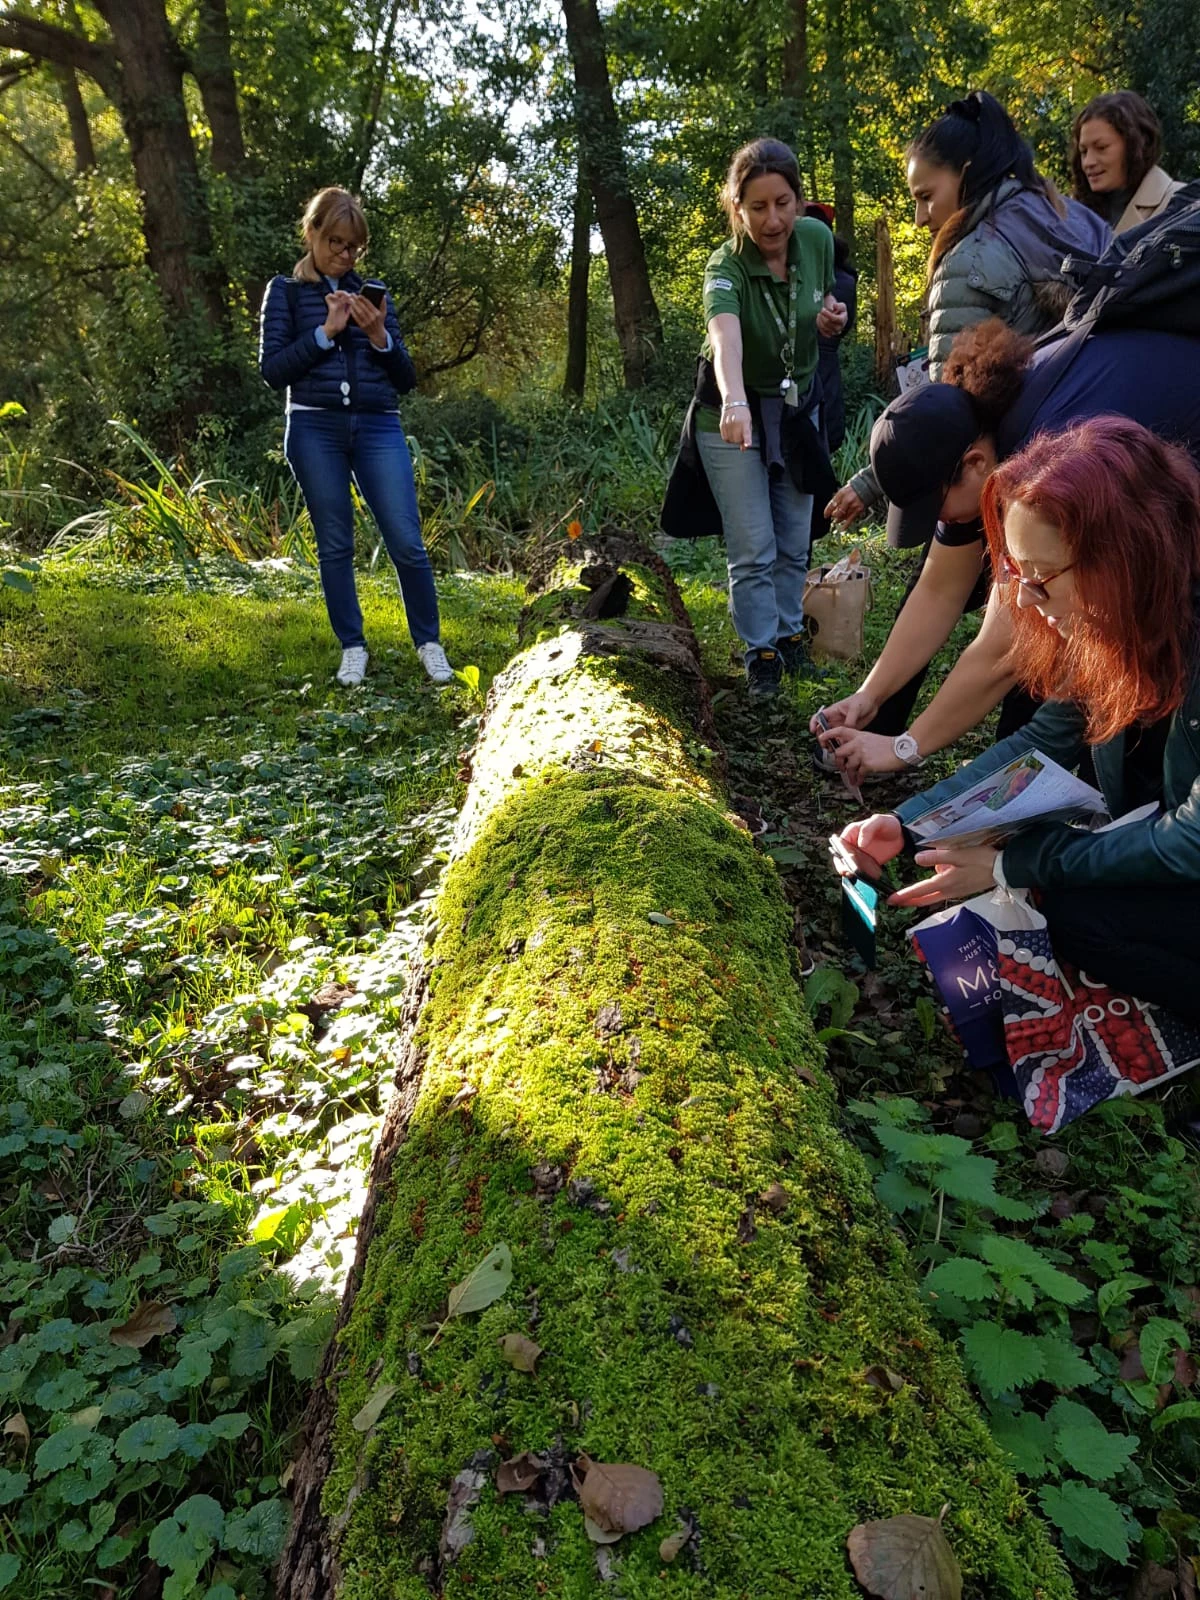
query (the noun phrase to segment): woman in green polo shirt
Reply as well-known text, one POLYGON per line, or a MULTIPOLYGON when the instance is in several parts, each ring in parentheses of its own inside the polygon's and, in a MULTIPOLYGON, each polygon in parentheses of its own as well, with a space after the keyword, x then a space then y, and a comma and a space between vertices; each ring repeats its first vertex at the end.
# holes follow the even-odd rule
POLYGON ((796 155, 781 141, 759 138, 734 154, 722 196, 732 235, 711 257, 705 271, 703 300, 707 329, 704 351, 715 377, 714 404, 696 407, 696 438, 700 459, 721 516, 727 552, 732 620, 743 646, 750 695, 767 699, 778 693, 783 671, 808 672, 802 643, 803 598, 810 548, 813 494, 804 492, 804 468, 819 451, 818 333, 834 337, 846 324, 847 308, 834 298, 833 237, 820 221, 802 216, 803 198, 796 155))

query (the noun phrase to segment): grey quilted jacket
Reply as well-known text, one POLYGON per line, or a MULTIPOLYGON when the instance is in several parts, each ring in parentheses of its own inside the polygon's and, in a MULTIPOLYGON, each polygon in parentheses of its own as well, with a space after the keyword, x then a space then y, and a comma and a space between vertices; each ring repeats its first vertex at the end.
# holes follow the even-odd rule
MULTIPOLYGON (((1073 200, 1066 200, 1067 215, 1063 218, 1042 194, 1022 187, 1016 179, 1008 179, 979 204, 969 221, 969 231, 938 261, 928 291, 930 378, 938 382, 955 336, 976 322, 996 316, 1018 332, 1036 336, 1059 322, 1070 292, 1059 272, 1065 254, 1100 255, 1111 237, 1111 229, 1098 215, 1073 200)), ((850 481, 867 507, 881 503, 883 496, 869 467, 850 481)))

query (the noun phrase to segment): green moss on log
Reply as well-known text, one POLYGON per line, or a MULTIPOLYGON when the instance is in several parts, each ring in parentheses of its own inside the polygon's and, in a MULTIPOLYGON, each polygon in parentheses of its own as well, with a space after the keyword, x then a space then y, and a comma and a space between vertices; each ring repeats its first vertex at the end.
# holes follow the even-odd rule
POLYGON ((635 697, 626 663, 586 660, 556 678, 545 640, 509 673, 477 760, 471 846, 446 875, 430 990, 417 1038, 426 1060, 419 1101, 381 1198, 363 1279, 338 1347, 334 1462, 322 1503, 335 1529, 342 1600, 552 1596, 580 1600, 603 1590, 578 1504, 565 1500, 540 1517, 487 1483, 471 1515, 472 1539, 452 1563, 437 1555, 451 1481, 468 1463, 554 1447, 653 1468, 665 1485, 665 1516, 612 1549, 613 1596, 844 1600, 862 1596, 846 1564, 845 1537, 858 1520, 951 1507, 945 1524, 975 1600, 1066 1600, 1072 1592, 1055 1551, 999 1459, 951 1352, 928 1327, 902 1246, 876 1202, 864 1164, 844 1138, 793 972, 787 914, 773 870, 731 820, 713 775, 690 759, 696 736, 635 697), (511 1247, 515 1279, 503 1299, 431 1337, 449 1291, 500 1241, 511 1247), (497 1341, 518 1331, 545 1349, 534 1376, 510 1369, 497 1341), (352 1420, 380 1380, 398 1386, 374 1432, 364 1438, 352 1420), (700 1533, 669 1568, 658 1559, 659 1542, 686 1510, 700 1533), (881 1364, 906 1378, 898 1394, 875 1387, 867 1374, 881 1364), (787 1191, 781 1211, 755 1199, 775 1183, 787 1191))

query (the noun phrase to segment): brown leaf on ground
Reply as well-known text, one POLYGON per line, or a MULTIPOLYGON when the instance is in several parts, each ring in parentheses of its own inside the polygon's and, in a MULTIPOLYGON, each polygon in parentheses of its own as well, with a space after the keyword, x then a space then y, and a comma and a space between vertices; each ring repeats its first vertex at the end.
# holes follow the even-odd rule
POLYGON ((22 1413, 18 1411, 8 1418, 3 1425, 2 1435, 15 1437, 21 1441, 23 1450, 27 1450, 31 1441, 31 1433, 26 1419, 22 1413))
POLYGON ((659 1558, 665 1564, 672 1563, 691 1539, 695 1530, 692 1522, 681 1522, 677 1531, 662 1540, 659 1547, 659 1558))
POLYGON ((759 1202, 769 1211, 776 1215, 782 1213, 790 1203, 791 1196, 784 1186, 778 1182, 774 1182, 758 1196, 759 1202))
POLYGON ((754 1207, 752 1203, 744 1210, 740 1214, 737 1221, 736 1236, 738 1243, 744 1245, 749 1243, 756 1237, 757 1229, 754 1218, 754 1207))
POLYGON ((1035 1165, 1042 1176, 1051 1180, 1058 1180, 1065 1176, 1070 1163, 1066 1151, 1050 1146, 1039 1149, 1035 1157, 1035 1165))
POLYGON ((512 1333, 502 1337, 498 1342, 504 1360, 516 1370, 532 1374, 535 1370, 538 1359, 543 1352, 542 1348, 522 1334, 512 1333))
POLYGON ((154 1338, 174 1331, 177 1325, 176 1315, 171 1307, 154 1301, 140 1303, 127 1321, 119 1327, 112 1329, 109 1336, 112 1343, 124 1348, 141 1349, 154 1338))
POLYGON ((1121 1380, 1128 1383, 1140 1382, 1145 1381, 1147 1376, 1142 1359, 1139 1346, 1135 1343, 1127 1348, 1122 1357, 1119 1372, 1121 1380))
POLYGON ((864 1380, 868 1385, 890 1393, 897 1393, 906 1385, 906 1379, 894 1370, 882 1365, 876 1365, 867 1369, 864 1375, 864 1380))
POLYGON ((452 1562, 475 1537, 470 1515, 478 1501, 489 1476, 489 1468, 481 1462, 478 1466, 472 1464, 458 1473, 452 1481, 448 1495, 447 1510, 439 1542, 439 1551, 445 1561, 452 1562))
POLYGON ((962 1600, 962 1573, 943 1531, 940 1519, 911 1515, 902 1515, 858 1525, 851 1531, 847 1541, 851 1563, 860 1585, 879 1600, 962 1600))
POLYGON ((536 1484, 549 1465, 546 1457, 527 1451, 500 1464, 496 1476, 497 1492, 501 1495, 529 1490, 536 1484))
POLYGON ((1194 1386, 1200 1373, 1200 1368, 1191 1352, 1182 1350, 1177 1350, 1174 1357, 1174 1382, 1184 1390, 1194 1386))
POLYGON ((1177 1576, 1174 1571, 1152 1561, 1146 1561, 1138 1571, 1127 1593, 1127 1600, 1158 1600, 1162 1597, 1174 1595, 1177 1587, 1177 1576))
POLYGON ((658 1475, 637 1465, 596 1463, 585 1454, 579 1457, 572 1471, 584 1515, 606 1533, 621 1534, 634 1531, 655 1520, 663 1511, 663 1491, 658 1475))

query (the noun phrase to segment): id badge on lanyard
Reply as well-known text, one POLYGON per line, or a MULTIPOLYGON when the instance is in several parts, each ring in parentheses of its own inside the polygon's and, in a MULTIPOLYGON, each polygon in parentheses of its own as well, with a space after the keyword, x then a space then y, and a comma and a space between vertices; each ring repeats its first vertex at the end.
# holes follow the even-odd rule
POLYGON ((791 266, 788 273, 788 323, 786 328, 767 284, 761 283, 763 295, 782 340, 780 355, 785 374, 780 383, 780 393, 788 406, 798 407, 800 399, 799 387, 794 375, 794 352, 798 313, 797 267, 791 266))

